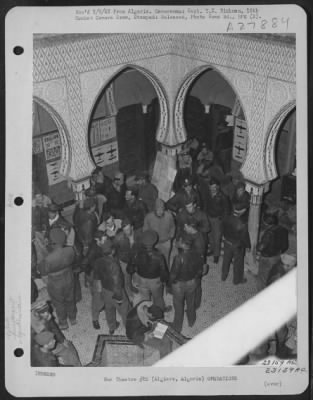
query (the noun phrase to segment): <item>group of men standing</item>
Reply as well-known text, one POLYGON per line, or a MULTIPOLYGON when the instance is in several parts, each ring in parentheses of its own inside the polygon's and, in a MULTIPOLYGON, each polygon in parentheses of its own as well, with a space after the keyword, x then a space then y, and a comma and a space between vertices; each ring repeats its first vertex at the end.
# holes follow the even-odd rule
MULTIPOLYGON (((56 312, 60 329, 64 330, 77 323, 77 312, 76 303, 81 300, 80 271, 85 273, 85 285, 89 286, 91 294, 91 319, 94 329, 100 330, 99 314, 104 309, 109 330, 112 336, 118 327, 116 312, 120 316, 127 333, 132 331, 131 337, 135 335, 129 324, 133 327, 134 314, 141 309, 138 305, 148 301, 163 315, 172 308, 164 300, 165 291, 173 296, 174 320, 171 326, 178 332, 182 331, 185 309, 189 326, 193 326, 196 321, 196 310, 201 306, 201 279, 208 271, 207 256, 212 254, 214 263, 218 264, 221 253, 221 245, 224 237, 224 253, 221 275, 222 282, 227 279, 232 260, 234 269, 233 281, 235 285, 244 283, 244 257, 246 249, 251 249, 247 223, 249 196, 242 181, 234 185, 234 194, 231 199, 221 190, 219 180, 204 176, 195 185, 189 177, 185 178, 174 196, 165 202, 159 198, 157 189, 145 175, 138 176, 133 187, 127 186, 123 174, 117 173, 111 181, 98 167, 92 175, 90 188, 86 192, 84 201, 78 202, 73 213, 73 225, 67 221, 56 204, 36 205, 33 209, 34 242, 37 246, 36 237, 40 234, 45 237, 47 247, 33 267, 33 276, 39 276, 46 282, 50 298, 56 312)), ((261 257, 266 257, 265 247, 260 246, 261 257)))

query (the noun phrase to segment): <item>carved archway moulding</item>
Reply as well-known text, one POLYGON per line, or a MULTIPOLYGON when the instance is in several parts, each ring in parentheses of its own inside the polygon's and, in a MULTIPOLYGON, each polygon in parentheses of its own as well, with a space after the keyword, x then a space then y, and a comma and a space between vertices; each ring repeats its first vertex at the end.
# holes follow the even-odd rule
POLYGON ((157 94, 160 107, 160 115, 159 122, 156 133, 156 140, 162 143, 166 136, 168 130, 169 120, 169 109, 167 96, 165 91, 157 77, 147 69, 137 65, 127 64, 109 70, 97 70, 87 74, 82 74, 81 79, 83 100, 85 94, 89 99, 88 103, 85 102, 84 106, 87 120, 87 127, 89 127, 95 106, 101 94, 108 85, 121 73, 128 68, 134 69, 143 74, 152 84, 157 94), (93 85, 87 85, 91 80, 93 81, 93 85))
MULTIPOLYGON (((212 69, 219 73, 232 89, 238 98, 245 116, 245 120, 248 122, 247 114, 245 108, 245 104, 242 100, 242 96, 240 95, 235 83, 236 82, 233 78, 233 72, 229 73, 230 77, 226 74, 228 69, 224 68, 220 68, 212 64, 207 64, 196 68, 188 74, 188 75, 183 81, 177 94, 174 106, 174 121, 175 133, 179 143, 184 143, 187 139, 187 135, 186 128, 184 122, 183 112, 187 93, 195 79, 206 70, 212 69)), ((252 90, 253 84, 253 79, 249 74, 245 74, 244 80, 248 84, 245 84, 245 93, 247 97, 252 90)))
POLYGON ((296 101, 292 100, 283 106, 275 116, 272 120, 266 133, 266 142, 264 154, 263 156, 264 158, 265 171, 267 180, 270 181, 274 180, 278 176, 277 172, 275 156, 275 145, 279 129, 282 123, 286 117, 296 106, 296 101))
POLYGON ((67 130, 66 125, 63 120, 60 116, 51 105, 50 105, 44 100, 37 96, 33 96, 33 101, 42 107, 50 115, 57 127, 61 140, 61 161, 59 173, 64 177, 68 178, 69 173, 71 165, 71 149, 69 143, 69 134, 67 130))

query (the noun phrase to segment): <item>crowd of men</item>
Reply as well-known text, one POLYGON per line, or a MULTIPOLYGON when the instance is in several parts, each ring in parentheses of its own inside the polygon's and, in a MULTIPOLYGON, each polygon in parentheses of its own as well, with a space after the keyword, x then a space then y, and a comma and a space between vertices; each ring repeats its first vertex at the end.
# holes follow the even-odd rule
MULTIPOLYGON (((77 202, 72 217, 72 223, 62 216, 61 208, 38 190, 34 195, 33 214, 32 283, 32 365, 81 365, 73 344, 65 339, 63 332, 77 323, 77 304, 82 298, 80 275, 84 276, 84 282, 91 292, 90 322, 95 330, 103 329, 98 315, 104 310, 109 334, 113 336, 119 324, 116 317, 118 313, 124 326, 127 337, 139 345, 152 341, 162 356, 170 351, 170 341, 152 339, 150 329, 155 316, 164 321, 172 306, 165 303, 165 293, 171 294, 175 320, 168 325, 179 335, 182 330, 185 312, 189 326, 193 326, 197 318, 197 311, 202 301, 201 280, 208 271, 207 257, 212 255, 215 265, 220 261, 222 241, 224 250, 220 280, 225 281, 228 277, 231 264, 233 262, 233 285, 246 284, 244 273, 244 258, 251 245, 247 226, 250 200, 243 181, 236 175, 226 177, 221 181, 221 169, 211 158, 210 153, 203 148, 197 156, 196 173, 192 174, 189 167, 180 169, 175 185, 175 194, 166 202, 160 199, 157 188, 151 183, 147 174, 138 174, 130 186, 123 174, 118 171, 112 180, 104 174, 101 168, 97 167, 90 178, 90 188, 85 191, 85 199, 77 202), (36 277, 46 283, 50 299, 50 306, 37 300, 38 292, 35 282, 36 277), (57 323, 54 319, 52 310, 56 313, 57 323)), ((260 290, 269 284, 273 277, 286 273, 281 255, 288 247, 288 232, 279 225, 276 215, 266 215, 263 219, 265 227, 259 246, 260 264, 258 280, 260 290)), ((289 264, 295 265, 294 259, 289 264)))

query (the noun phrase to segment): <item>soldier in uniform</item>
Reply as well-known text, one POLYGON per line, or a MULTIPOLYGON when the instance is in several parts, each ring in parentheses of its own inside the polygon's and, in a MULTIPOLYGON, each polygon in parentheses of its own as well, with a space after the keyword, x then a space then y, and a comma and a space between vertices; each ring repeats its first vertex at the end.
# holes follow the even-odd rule
POLYGON ((264 289, 266 285, 269 274, 272 268, 280 259, 281 254, 288 249, 288 230, 278 224, 278 217, 273 214, 265 214, 263 218, 264 226, 265 228, 261 234, 261 239, 257 247, 257 251, 259 255, 259 269, 257 278, 258 286, 259 290, 264 289))
POLYGON ((247 223, 242 220, 241 217, 246 211, 246 209, 237 209, 235 208, 230 216, 226 217, 223 223, 224 247, 224 255, 222 267, 222 281, 226 280, 229 273, 230 265, 233 259, 233 283, 236 285, 247 281, 244 277, 244 262, 245 250, 251 248, 250 238, 248 230, 247 223))
POLYGON ((135 231, 141 232, 144 224, 144 219, 147 212, 147 208, 144 202, 138 199, 138 192, 134 189, 127 189, 125 194, 125 198, 126 202, 123 212, 124 216, 128 218, 131 222, 133 226, 135 231))
POLYGON ((212 178, 209 183, 209 191, 207 199, 207 203, 206 207, 209 221, 211 225, 210 239, 210 243, 214 258, 214 263, 218 263, 220 254, 221 247, 222 233, 222 226, 223 220, 230 212, 230 208, 229 201, 227 197, 220 189, 220 184, 216 179, 212 178))
POLYGON ((94 279, 96 282, 97 291, 102 294, 103 303, 98 306, 98 315, 103 305, 105 308, 106 319, 109 327, 109 334, 113 335, 119 324, 116 319, 116 312, 118 312, 122 319, 124 326, 126 325, 126 317, 130 306, 124 287, 124 280, 122 271, 118 260, 115 256, 115 251, 111 240, 107 239, 102 246, 103 256, 99 258, 95 261, 94 272, 94 279))
POLYGON ((172 211, 176 213, 177 213, 184 208, 185 204, 192 199, 195 199, 197 206, 200 206, 200 197, 198 193, 193 187, 191 178, 188 177, 183 180, 182 187, 177 191, 175 195, 168 200, 166 204, 168 210, 172 211))
POLYGON ((43 280, 47 283, 48 292, 57 315, 60 329, 64 330, 68 328, 68 318, 72 326, 76 324, 76 315, 77 311, 74 296, 74 279, 72 267, 75 259, 75 255, 73 247, 65 246, 66 238, 65 232, 59 228, 52 228, 49 234, 50 242, 52 250, 49 253, 39 265, 39 271, 43 280))
POLYGON ((158 240, 157 233, 151 230, 143 232, 141 240, 142 246, 139 246, 133 255, 127 267, 127 272, 131 275, 134 288, 134 291, 138 290, 142 300, 149 300, 152 298, 154 304, 159 307, 164 311, 166 309, 163 296, 163 286, 168 280, 168 271, 164 256, 157 250, 154 247, 158 240))
POLYGON ((169 283, 172 288, 174 310, 175 312, 173 327, 176 331, 181 332, 183 324, 185 302, 187 307, 186 312, 189 326, 193 326, 196 321, 196 293, 199 278, 201 278, 203 270, 203 259, 200 254, 193 250, 191 248, 192 241, 187 237, 183 238, 180 238, 178 244, 179 252, 175 257, 171 269, 169 283))

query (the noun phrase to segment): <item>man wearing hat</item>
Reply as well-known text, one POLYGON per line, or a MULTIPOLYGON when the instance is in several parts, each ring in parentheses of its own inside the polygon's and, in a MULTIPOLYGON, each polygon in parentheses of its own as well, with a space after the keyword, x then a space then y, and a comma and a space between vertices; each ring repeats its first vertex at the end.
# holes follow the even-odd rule
POLYGON ((97 194, 104 197, 106 202, 106 197, 109 190, 110 190, 111 186, 112 183, 110 178, 104 174, 102 168, 100 167, 96 167, 93 171, 91 175, 90 182, 90 186, 95 189, 95 190, 97 194))
POLYGON ((78 200, 76 203, 74 211, 72 215, 72 219, 74 226, 77 226, 80 222, 80 218, 83 213, 84 215, 84 203, 86 199, 91 198, 94 200, 97 206, 96 211, 96 213, 98 217, 99 218, 102 213, 103 212, 99 212, 97 198, 97 194, 93 186, 84 191, 85 196, 84 200, 78 200))
POLYGON ((52 350, 53 354, 57 355, 59 361, 62 360, 61 364, 68 366, 81 366, 80 360, 76 349, 72 342, 66 339, 64 335, 56 323, 50 311, 49 306, 47 302, 39 302, 33 307, 31 316, 32 326, 32 339, 37 334, 46 331, 52 333, 56 341, 56 347, 52 350))
POLYGON ((235 206, 232 214, 224 219, 222 227, 224 238, 224 254, 222 268, 222 274, 221 278, 224 282, 228 276, 231 263, 233 259, 233 282, 235 285, 243 283, 247 281, 244 277, 244 262, 245 250, 251 248, 250 238, 247 225, 240 217, 247 211, 244 209, 237 210, 235 206))
POLYGON ((180 211, 180 210, 184 208, 186 201, 190 201, 190 199, 195 199, 197 206, 200 206, 200 198, 198 193, 193 187, 191 178, 188 177, 183 179, 182 187, 176 192, 174 196, 169 199, 166 204, 167 209, 176 213, 180 211))
POLYGON ((239 170, 232 170, 226 174, 225 178, 222 183, 221 188, 221 189, 225 194, 227 196, 231 199, 234 197, 236 190, 237 185, 244 182, 244 178, 242 174, 239 170))
POLYGON ((248 218, 250 203, 250 197, 249 193, 245 190, 245 183, 241 181, 236 184, 235 188, 235 192, 231 199, 232 210, 233 209, 235 208, 240 209, 244 209, 246 210, 244 214, 240 217, 243 219, 247 222, 248 222, 248 218))
POLYGON ((94 235, 96 230, 99 223, 99 217, 96 213, 96 203, 94 198, 89 197, 84 200, 83 206, 83 210, 81 210, 79 218, 76 222, 75 229, 76 227, 77 237, 81 244, 83 248, 83 255, 85 256, 88 252, 89 248, 93 242, 94 235))
POLYGON ((91 287, 90 288, 91 296, 91 306, 92 322, 94 329, 100 329, 100 327, 98 319, 99 315, 99 311, 103 306, 103 302, 102 293, 97 290, 97 285, 94 279, 94 274, 95 264, 97 260, 103 256, 103 247, 108 239, 107 235, 102 230, 97 230, 94 235, 94 240, 89 249, 87 254, 84 258, 82 262, 82 267, 85 272, 85 276, 87 281, 87 286, 91 287))
POLYGON ((115 218, 121 218, 123 215, 123 210, 125 206, 125 194, 126 190, 125 179, 124 174, 117 172, 113 179, 112 185, 110 189, 107 194, 107 198, 108 200, 106 204, 106 210, 111 211, 115 218))
POLYGON ((180 238, 177 245, 179 250, 177 255, 174 258, 173 264, 171 268, 169 282, 172 288, 174 310, 175 312, 173 327, 176 331, 181 332, 183 324, 185 303, 188 322, 190 327, 194 325, 196 321, 196 304, 195 302, 196 290, 198 286, 198 280, 201 279, 203 268, 203 258, 195 251, 191 249, 191 240, 186 236, 180 238))
POLYGON ((49 207, 48 211, 49 217, 49 230, 55 228, 59 228, 64 231, 66 235, 66 239, 65 246, 72 247, 74 251, 75 257, 72 268, 74 275, 74 295, 76 303, 80 301, 82 297, 80 283, 79 279, 80 267, 81 256, 83 251, 81 242, 78 238, 74 229, 71 223, 60 214, 61 207, 53 203, 49 207))
POLYGON ((130 302, 132 303, 134 298, 134 293, 132 290, 131 277, 127 270, 127 266, 131 259, 133 254, 136 250, 137 246, 139 246, 140 239, 141 237, 141 233, 135 231, 129 219, 125 217, 122 221, 121 228, 117 233, 114 239, 114 243, 117 257, 120 263, 121 268, 124 276, 125 288, 128 297, 130 302))
POLYGON ((56 341, 52 332, 47 331, 43 331, 36 335, 34 337, 31 348, 31 367, 56 367, 60 366, 59 362, 56 356, 52 351, 56 345, 56 341))
POLYGON ((48 207, 51 203, 51 200, 45 195, 37 188, 35 188, 34 193, 32 204, 32 228, 34 232, 46 232, 48 225, 48 207))
POLYGON ((119 312, 125 327, 127 313, 129 309, 129 302, 124 287, 124 280, 121 268, 117 258, 115 257, 113 244, 111 240, 107 239, 102 246, 103 255, 95 261, 94 272, 94 279, 96 282, 97 291, 102 294, 103 301, 102 305, 99 305, 98 311, 98 316, 96 320, 98 320, 99 314, 102 307, 105 306, 105 312, 109 330, 109 334, 113 335, 119 324, 116 319, 116 312, 119 312))
POLYGON ((155 202, 158 197, 158 190, 155 185, 154 185, 149 181, 149 177, 148 173, 144 173, 137 174, 136 177, 136 182, 138 186, 138 199, 143 201, 147 207, 148 211, 149 212, 153 211, 155 206, 155 202))
POLYGON ((220 189, 220 182, 213 178, 209 182, 209 191, 207 199, 206 209, 208 214, 208 218, 211 226, 210 239, 210 245, 213 252, 214 259, 214 263, 218 263, 221 249, 222 231, 222 226, 223 220, 230 212, 230 207, 229 200, 226 196, 220 189))
POLYGON ((107 236, 113 240, 118 231, 121 229, 122 225, 122 220, 117 218, 114 218, 113 213, 109 211, 105 211, 102 216, 102 223, 98 226, 98 230, 101 230, 105 232, 107 236))
POLYGON ((133 188, 127 188, 125 195, 126 204, 123 210, 123 215, 128 218, 131 222, 133 226, 135 231, 141 232, 143 227, 145 215, 147 214, 147 207, 144 202, 138 199, 138 191, 133 188))
POLYGON ((210 225, 206 214, 197 207, 197 201, 195 197, 191 197, 185 200, 185 204, 183 209, 178 213, 176 218, 177 222, 177 230, 176 234, 178 238, 185 229, 185 225, 194 225, 197 229, 203 236, 204 241, 207 242, 207 235, 210 230, 210 225))
POLYGON ((127 267, 127 271, 132 277, 133 286, 138 290, 142 300, 149 300, 152 298, 154 304, 161 308, 164 312, 165 308, 165 305, 163 297, 163 284, 167 282, 168 278, 168 271, 164 257, 159 251, 154 248, 155 244, 157 243, 158 237, 156 231, 148 230, 143 232, 141 240, 142 246, 138 246, 131 259, 127 267))
POLYGON ((155 202, 155 206, 154 211, 147 214, 145 218, 144 223, 143 231, 151 230, 155 231, 158 235, 158 242, 156 248, 162 253, 165 258, 168 266, 169 264, 169 257, 171 249, 172 240, 175 234, 175 222, 172 213, 166 210, 165 211, 165 206, 164 201, 158 198, 155 202))
POLYGON ((277 215, 273 214, 266 213, 263 217, 264 228, 261 234, 261 238, 259 243, 257 247, 257 253, 259 256, 259 267, 257 279, 259 291, 266 287, 269 274, 272 268, 280 259, 281 254, 288 249, 288 230, 278 224, 278 219, 277 215))
POLYGON ((75 255, 73 247, 65 246, 66 240, 66 234, 61 228, 54 228, 50 230, 49 236, 51 247, 51 251, 39 265, 39 271, 43 280, 47 282, 47 289, 57 315, 60 329, 68 329, 68 324, 67 319, 69 319, 72 325, 76 324, 76 315, 77 311, 74 296, 74 279, 72 267, 75 259, 75 255))
POLYGON ((161 339, 154 337, 153 333, 152 333, 154 325, 158 320, 162 320, 164 316, 163 311, 151 301, 142 301, 129 311, 127 316, 126 327, 126 334, 127 338, 137 345, 143 348, 145 346, 154 348, 158 350, 161 358, 165 356, 171 352, 171 342, 166 334, 161 339))
POLYGON ((32 332, 36 334, 41 332, 45 330, 45 331, 49 331, 53 333, 57 342, 60 343, 64 343, 65 337, 63 333, 60 329, 53 316, 50 311, 50 305, 45 301, 38 301, 32 305, 31 318, 31 322, 32 332))

